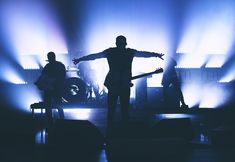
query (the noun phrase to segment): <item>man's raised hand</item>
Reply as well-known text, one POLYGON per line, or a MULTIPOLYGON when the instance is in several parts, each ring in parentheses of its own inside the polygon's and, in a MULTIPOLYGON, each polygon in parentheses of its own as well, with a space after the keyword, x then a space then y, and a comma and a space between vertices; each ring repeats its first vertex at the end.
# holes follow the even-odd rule
POLYGON ((165 60, 163 58, 164 54, 160 53, 159 55, 158 53, 158 57, 163 60, 165 60))
POLYGON ((72 60, 75 65, 79 63, 81 61, 78 59, 73 58, 75 59, 72 60))

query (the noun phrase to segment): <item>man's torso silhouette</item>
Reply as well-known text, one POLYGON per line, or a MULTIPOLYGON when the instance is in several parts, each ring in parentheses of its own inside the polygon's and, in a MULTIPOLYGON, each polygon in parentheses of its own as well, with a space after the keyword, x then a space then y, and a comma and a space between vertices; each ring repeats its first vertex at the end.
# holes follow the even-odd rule
POLYGON ((175 67, 177 64, 175 60, 171 59, 170 60, 167 67, 166 68, 163 74, 162 85, 167 87, 171 84, 174 84, 178 86, 179 82, 178 84, 178 80, 177 73, 175 67))
POLYGON ((65 68, 64 64, 60 63, 62 62, 56 61, 55 62, 46 64, 46 65, 43 70, 42 73, 44 75, 46 75, 53 80, 53 83, 52 88, 56 90, 56 89, 60 89, 62 88, 61 85, 63 85, 65 78, 65 68))
POLYGON ((42 71, 42 75, 44 75, 51 79, 49 89, 45 89, 44 92, 44 102, 46 106, 46 113, 49 121, 49 125, 52 121, 52 109, 51 111, 52 105, 55 105, 58 110, 60 118, 64 118, 64 114, 60 104, 62 103, 62 97, 64 89, 64 85, 66 72, 64 64, 60 62, 55 60, 55 55, 53 52, 49 52, 48 54, 48 58, 49 62, 43 69, 42 71))
POLYGON ((106 50, 105 49, 104 53, 106 56, 109 66, 109 71, 106 77, 104 85, 109 89, 113 89, 113 88, 118 90, 120 88, 129 88, 132 75, 131 71, 132 67, 132 63, 135 51, 134 49, 130 49, 128 48, 124 49, 114 48, 110 48, 106 50))

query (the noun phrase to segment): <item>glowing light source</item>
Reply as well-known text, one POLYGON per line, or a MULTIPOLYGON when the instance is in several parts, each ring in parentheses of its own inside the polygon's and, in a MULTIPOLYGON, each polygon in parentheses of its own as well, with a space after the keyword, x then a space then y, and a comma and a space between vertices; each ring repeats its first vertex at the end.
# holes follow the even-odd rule
MULTIPOLYGON (((89 41, 88 50, 89 53, 95 53, 103 50, 110 47, 114 47, 115 45, 115 40, 116 36, 121 35, 125 35, 127 39, 127 43, 128 43, 127 47, 134 48, 141 50, 157 52, 162 53, 166 53, 166 52, 168 48, 167 43, 165 37, 160 40, 159 36, 157 37, 151 37, 151 33, 147 38, 146 34, 138 38, 138 36, 137 38, 138 32, 134 32, 133 30, 128 27, 125 29, 118 28, 114 25, 109 28, 111 29, 107 29, 105 35, 101 32, 97 32, 98 29, 96 28, 95 32, 91 34, 93 36, 90 36, 91 41, 89 41), (148 43, 151 42, 153 43, 148 43), (159 43, 154 43, 157 42, 159 43)), ((156 35, 161 35, 158 33, 156 33, 156 35)))
POLYGON ((35 139, 35 143, 38 144, 45 144, 46 142, 46 131, 44 128, 43 130, 39 130, 36 134, 35 139))
POLYGON ((90 1, 89 8, 93 8, 89 12, 88 22, 87 27, 87 45, 88 53, 96 53, 110 47, 115 47, 115 39, 118 35, 122 35, 126 36, 127 40, 127 46, 130 48, 135 48, 139 50, 158 52, 166 53, 169 49, 169 37, 170 39, 169 30, 171 29, 168 23, 168 12, 163 8, 168 6, 165 3, 153 1, 148 1, 148 3, 144 3, 138 2, 134 3, 131 1, 105 1, 105 3, 98 3, 94 1, 90 1), (161 5, 161 10, 156 10, 155 5, 161 5), (165 14, 156 14, 159 12, 165 14), (133 6, 130 8, 126 6, 133 6), (127 5, 123 5, 124 2, 127 5))
MULTIPOLYGON (((97 1, 89 1, 89 14, 85 14, 86 25, 81 27, 85 29, 82 34, 85 38, 85 47, 89 53, 93 53, 100 52, 107 48, 115 46, 115 40, 116 36, 121 34, 127 37, 128 47, 146 51, 161 52, 166 54, 173 49, 172 44, 176 45, 179 39, 174 36, 182 34, 182 38, 180 38, 177 52, 182 53, 187 53, 178 61, 178 67, 183 68, 200 68, 203 64, 207 68, 220 68, 229 57, 226 56, 234 41, 235 21, 234 17, 235 13, 234 7, 235 1, 230 0, 218 1, 207 0, 191 1, 187 4, 173 3, 177 6, 171 8, 173 1, 158 1, 152 0, 148 1, 125 1, 125 5, 123 5, 124 0, 117 1, 105 1, 105 3, 101 3, 97 1), (173 15, 176 10, 186 14, 179 18, 177 14, 173 15), (222 57, 208 57, 209 53, 222 57), (168 26, 173 26, 180 29, 173 29, 168 26), (179 5, 188 5, 183 8, 179 5), (171 23, 173 18, 175 25, 171 23)), ((56 54, 67 53, 67 49, 64 36, 60 27, 61 25, 53 12, 55 10, 47 5, 47 1, 5 1, 1 2, 0 9, 1 31, 3 42, 7 45, 6 49, 13 50, 10 52, 20 57, 11 57, 16 59, 24 69, 36 69, 40 66, 45 66, 46 53, 53 50, 56 54), (40 55, 39 58, 30 58, 26 56, 30 54, 40 55)), ((190 107, 200 103, 200 107, 215 107, 224 101, 214 101, 220 97, 226 97, 227 93, 215 86, 212 87, 214 93, 212 97, 202 93, 203 83, 184 83, 183 90, 186 102, 190 107), (206 100, 210 101, 209 106, 206 100)), ((1 72, 1 79, 8 82, 16 84, 25 84, 25 81, 17 70, 14 65, 3 65, 1 72)), ((153 59, 141 60, 136 59, 133 63, 133 75, 143 72, 148 72, 154 70, 156 66, 161 66, 153 59)), ((107 64, 100 60, 93 63, 97 65, 91 65, 92 69, 95 69, 95 80, 100 87, 103 86, 103 82, 108 69, 107 64)), ((234 65, 218 82, 228 82, 235 79, 234 65)), ((36 100, 32 94, 25 91, 18 91, 22 96, 26 96, 31 100, 25 105, 19 106, 28 108, 31 103, 36 100)), ((160 80, 160 75, 154 76, 148 80, 148 86, 159 86, 160 80)), ((58 60, 63 62, 67 66, 69 63, 64 56, 60 55, 64 58, 58 60)), ((206 90, 211 89, 206 86, 206 90)))
POLYGON ((156 74, 154 75, 150 78, 147 79, 147 87, 162 87, 162 84, 161 83, 163 75, 161 74, 156 74))
POLYGON ((84 108, 80 109, 82 108, 67 108, 63 110, 65 111, 64 112, 66 113, 66 117, 70 119, 81 120, 89 120, 91 116, 91 109, 84 108))
POLYGON ((156 117, 160 119, 172 119, 187 118, 192 116, 188 114, 157 114, 156 117))
POLYGON ((193 83, 187 84, 187 83, 183 85, 182 90, 182 91, 184 95, 185 103, 187 103, 189 107, 193 107, 198 104, 199 104, 200 100, 200 97, 201 87, 200 83, 193 83))
POLYGON ((221 78, 221 79, 218 81, 222 83, 223 82, 230 82, 234 80, 235 80, 235 75, 234 71, 235 65, 232 65, 227 71, 221 78))
POLYGON ((10 82, 16 84, 24 84, 28 83, 26 82, 16 73, 10 70, 7 72, 7 76, 8 75, 6 79, 10 82))
POLYGON ((42 98, 40 92, 36 87, 29 85, 25 85, 21 86, 15 86, 11 87, 14 89, 9 90, 8 94, 6 94, 12 97, 8 99, 11 103, 13 105, 19 110, 26 113, 30 113, 30 105, 37 102, 42 101, 42 98), (11 99, 14 98, 14 100, 11 99))
POLYGON ((206 61, 207 56, 198 54, 185 54, 178 62, 177 67, 180 68, 200 68, 206 61))
POLYGON ((210 23, 205 25, 207 25, 207 28, 204 33, 199 46, 198 49, 200 51, 202 51, 207 54, 213 53, 211 54, 227 54, 231 47, 233 41, 233 35, 234 25, 235 24, 231 23, 231 20, 225 17, 220 18, 216 17, 216 19, 214 23, 210 22, 210 23))
POLYGON ((228 83, 234 80, 235 78, 235 77, 234 73, 229 73, 227 74, 218 81, 221 83, 228 83))
POLYGON ((30 55, 26 55, 24 56, 19 56, 19 62, 21 66, 25 69, 38 69, 40 68, 37 61, 36 60, 35 56, 30 55))
POLYGON ((183 36, 177 51, 179 52, 183 52, 211 54, 227 54, 231 47, 234 40, 235 18, 231 15, 234 15, 234 2, 230 1, 216 1, 216 3, 206 3, 208 2, 203 3, 200 1, 195 1, 188 6, 188 11, 185 23, 184 25, 185 27, 183 34, 183 36), (214 11, 217 10, 217 12, 214 11))
POLYGON ((45 113, 46 112, 45 109, 35 109, 34 112, 36 114, 45 113))
POLYGON ((4 65, 2 66, 3 70, 1 71, 3 71, 1 75, 2 79, 3 80, 10 83, 17 84, 24 84, 28 83, 16 72, 18 71, 13 68, 15 67, 10 67, 10 65, 5 64, 5 67, 4 65))
POLYGON ((13 50, 16 55, 21 54, 25 55, 32 54, 43 54, 49 51, 53 51, 57 53, 67 53, 67 49, 65 41, 63 35, 56 19, 50 9, 45 3, 37 1, 22 1, 18 2, 14 1, 6 1, 3 3, 1 3, 0 13, 1 17, 4 21, 2 25, 4 32, 5 37, 12 46, 13 50))
POLYGON ((221 68, 223 65, 225 61, 226 56, 224 55, 214 55, 210 57, 205 66, 207 68, 221 68))
POLYGON ((99 60, 91 61, 90 64, 91 69, 90 74, 91 74, 90 79, 91 77, 93 81, 97 84, 98 84, 101 89, 102 89, 104 83, 105 77, 108 72, 108 67, 107 60, 105 59, 97 59, 99 60))
POLYGON ((215 108, 220 106, 225 103, 226 103, 227 99, 229 98, 230 92, 222 87, 217 83, 204 84, 200 83, 194 83, 192 84, 185 84, 183 87, 183 92, 185 100, 185 101, 189 106, 190 107, 194 107, 195 105, 199 105, 200 108, 215 108))
POLYGON ((199 107, 202 108, 214 108, 218 107, 227 102, 227 100, 229 97, 229 92, 225 89, 214 84, 210 85, 209 83, 209 85, 205 85, 200 95, 201 97, 201 99, 199 107))

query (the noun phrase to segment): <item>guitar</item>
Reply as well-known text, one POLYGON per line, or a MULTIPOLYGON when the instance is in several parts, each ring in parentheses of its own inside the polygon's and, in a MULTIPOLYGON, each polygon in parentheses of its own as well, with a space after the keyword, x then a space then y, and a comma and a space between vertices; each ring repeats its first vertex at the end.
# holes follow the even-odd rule
POLYGON ((115 86, 120 84, 120 82, 129 84, 130 87, 134 86, 133 85, 133 83, 131 83, 131 80, 137 79, 148 76, 149 75, 161 73, 163 72, 163 69, 161 68, 159 68, 154 71, 147 73, 131 77, 131 79, 130 80, 125 78, 123 79, 125 80, 120 80, 120 76, 113 75, 109 73, 108 74, 106 77, 104 85, 109 89, 109 87, 115 87, 115 86))
MULTIPOLYGON (((142 74, 135 76, 134 76, 130 79, 133 80, 148 76, 154 74, 162 73, 163 71, 163 69, 161 68, 157 68, 156 70, 151 72, 142 74)), ((131 88, 134 84, 132 83, 130 83, 131 88)))
POLYGON ((40 90, 45 91, 50 90, 54 90, 55 79, 51 77, 47 76, 49 75, 43 74, 37 79, 38 80, 34 83, 38 88, 40 90))
POLYGON ((154 74, 162 73, 163 71, 163 69, 161 68, 157 68, 155 71, 147 73, 142 74, 135 76, 132 77, 131 80, 139 79, 140 78, 154 74))

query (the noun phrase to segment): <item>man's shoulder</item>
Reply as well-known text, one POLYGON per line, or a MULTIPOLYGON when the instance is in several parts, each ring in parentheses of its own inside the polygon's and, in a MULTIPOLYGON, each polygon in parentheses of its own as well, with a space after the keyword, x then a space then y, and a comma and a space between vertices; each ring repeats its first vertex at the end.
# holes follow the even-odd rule
POLYGON ((62 62, 58 61, 56 61, 56 64, 61 67, 65 68, 65 66, 62 62))
POLYGON ((111 48, 106 49, 103 51, 104 53, 116 50, 118 48, 114 47, 109 47, 111 48))
MULTIPOLYGON (((106 52, 107 52, 119 50, 117 47, 111 47, 105 50, 103 51, 106 52)), ((131 48, 127 48, 125 49, 129 52, 136 52, 137 50, 131 48)))
POLYGON ((64 65, 62 62, 58 61, 56 61, 57 64, 64 65))
POLYGON ((138 51, 136 49, 128 48, 127 47, 127 51, 134 52, 138 51))
POLYGON ((51 63, 47 63, 43 68, 44 70, 50 68, 51 65, 49 64, 51 63))

